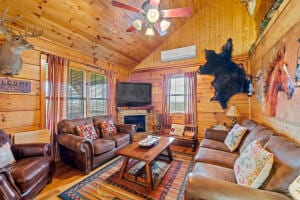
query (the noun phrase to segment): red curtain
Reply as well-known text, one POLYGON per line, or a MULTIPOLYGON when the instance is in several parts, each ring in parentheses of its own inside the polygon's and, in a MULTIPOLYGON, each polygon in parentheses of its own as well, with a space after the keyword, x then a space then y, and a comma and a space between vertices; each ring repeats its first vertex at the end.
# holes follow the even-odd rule
POLYGON ((55 137, 57 133, 57 123, 66 117, 67 95, 67 82, 68 72, 69 60, 53 55, 49 55, 48 58, 48 95, 47 93, 48 99, 48 107, 46 115, 47 115, 47 127, 50 131, 51 135, 51 142, 53 150, 53 156, 58 156, 58 151, 57 144, 55 141, 55 137))
POLYGON ((163 127, 165 127, 169 126, 171 122, 170 121, 170 110, 169 112, 170 104, 170 97, 171 79, 171 74, 165 74, 167 75, 163 75, 163 82, 162 84, 163 88, 163 92, 162 111, 162 123, 163 127))
POLYGON ((186 72, 188 73, 184 73, 185 89, 185 107, 184 114, 185 124, 191 124, 196 125, 197 123, 197 109, 196 96, 197 76, 197 72, 186 72))
POLYGON ((106 73, 107 89, 107 102, 106 113, 110 115, 112 115, 114 122, 118 122, 116 120, 116 110, 115 95, 116 97, 115 89, 116 91, 115 85, 116 87, 115 73, 111 71, 107 71, 106 73))

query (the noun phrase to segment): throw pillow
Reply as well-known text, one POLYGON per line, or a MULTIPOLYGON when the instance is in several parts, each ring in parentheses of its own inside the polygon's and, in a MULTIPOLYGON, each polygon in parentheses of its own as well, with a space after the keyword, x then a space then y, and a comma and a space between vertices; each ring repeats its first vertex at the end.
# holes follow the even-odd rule
POLYGON ((6 166, 15 162, 15 159, 12 153, 10 146, 8 142, 7 142, 1 146, 0 149, 0 168, 2 168, 6 166))
POLYGON ((224 142, 225 144, 230 150, 232 153, 238 147, 243 137, 247 130, 247 128, 242 126, 238 124, 235 124, 234 126, 229 132, 226 137, 224 142))
POLYGON ((300 174, 293 182, 291 185, 290 184, 288 189, 292 197, 297 200, 298 199, 300 199, 300 174))
POLYGON ((99 125, 101 132, 103 136, 106 135, 115 135, 117 132, 116 128, 112 120, 110 119, 108 120, 100 121, 99 125))
POLYGON ((93 124, 91 123, 86 123, 88 124, 84 124, 76 126, 76 131, 77 131, 79 136, 84 137, 88 139, 89 139, 93 140, 98 138, 98 137, 94 128, 93 124))
POLYGON ((255 140, 251 143, 250 143, 244 151, 238 158, 235 162, 234 167, 234 171, 236 178, 238 184, 255 188, 259 188, 267 178, 268 177, 272 167, 273 163, 273 154, 265 150, 257 140, 255 140))
POLYGON ((170 135, 179 136, 183 136, 185 125, 177 124, 172 124, 171 126, 170 135))

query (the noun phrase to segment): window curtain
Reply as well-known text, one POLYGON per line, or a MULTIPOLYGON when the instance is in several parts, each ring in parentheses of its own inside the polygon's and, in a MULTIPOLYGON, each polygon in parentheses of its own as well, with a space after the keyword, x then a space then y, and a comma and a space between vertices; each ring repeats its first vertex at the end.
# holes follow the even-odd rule
POLYGON ((67 94, 67 82, 69 62, 68 60, 54 55, 49 55, 48 58, 48 95, 47 93, 48 99, 48 112, 46 113, 47 117, 47 128, 50 130, 51 136, 52 153, 54 157, 58 155, 58 147, 56 142, 55 137, 57 133, 57 126, 58 122, 65 118, 66 118, 67 94))
POLYGON ((196 105, 197 107, 196 99, 196 95, 197 77, 197 73, 195 72, 186 72, 188 73, 184 73, 185 89, 185 101, 184 116, 185 124, 191 124, 196 125, 197 123, 197 112, 196 105))
POLYGON ((107 89, 107 93, 106 110, 106 114, 112 115, 114 122, 118 122, 116 120, 116 106, 115 100, 116 92, 115 94, 116 87, 115 89, 116 84, 115 77, 115 73, 111 71, 107 71, 106 73, 107 89))
POLYGON ((163 91, 162 112, 162 123, 163 127, 166 127, 170 125, 170 109, 169 111, 170 105, 170 94, 171 78, 171 74, 166 74, 168 75, 163 75, 163 84, 162 82, 163 87, 163 91))

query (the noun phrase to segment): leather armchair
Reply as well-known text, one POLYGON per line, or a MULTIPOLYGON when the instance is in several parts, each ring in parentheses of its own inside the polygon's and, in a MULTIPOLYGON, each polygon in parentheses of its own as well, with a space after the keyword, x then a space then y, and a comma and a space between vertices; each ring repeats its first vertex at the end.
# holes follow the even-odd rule
POLYGON ((0 146, 8 142, 11 147, 12 152, 15 158, 16 162, 7 166, 0 168, 0 199, 7 200, 27 199, 31 199, 39 193, 47 183, 51 182, 55 172, 55 163, 51 155, 51 149, 49 144, 40 143, 30 144, 13 144, 9 138, 3 130, 0 130, 0 146))

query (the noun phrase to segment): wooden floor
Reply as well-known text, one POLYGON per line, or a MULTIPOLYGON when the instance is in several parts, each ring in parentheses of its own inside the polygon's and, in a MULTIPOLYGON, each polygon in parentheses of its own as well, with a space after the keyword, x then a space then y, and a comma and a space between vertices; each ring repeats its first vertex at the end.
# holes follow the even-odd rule
MULTIPOLYGON (((56 164, 56 171, 55 176, 51 184, 48 184, 39 194, 35 199, 38 200, 47 200, 52 199, 50 200, 61 199, 56 196, 71 186, 90 175, 96 172, 99 167, 93 170, 90 174, 86 175, 85 175, 78 170, 69 165, 67 165, 60 161, 59 160, 56 164)), ((173 145, 172 144, 171 149, 179 152, 192 153, 192 148, 190 147, 173 145)))

